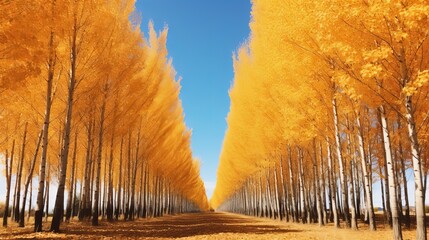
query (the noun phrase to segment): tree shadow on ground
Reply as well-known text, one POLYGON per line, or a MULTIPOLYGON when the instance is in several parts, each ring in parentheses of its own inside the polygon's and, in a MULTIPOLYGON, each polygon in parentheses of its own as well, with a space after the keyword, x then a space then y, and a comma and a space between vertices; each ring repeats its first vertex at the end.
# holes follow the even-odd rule
POLYGON ((189 237, 201 235, 211 235, 223 233, 265 234, 279 234, 293 231, 255 219, 244 218, 238 215, 233 215, 218 213, 205 213, 203 214, 186 214, 151 220, 138 220, 131 222, 120 222, 113 224, 117 226, 111 228, 103 226, 96 228, 89 227, 87 228, 71 228, 67 229, 67 233, 75 235, 84 235, 88 234, 109 237, 133 237, 137 238, 141 237, 160 238, 174 238, 189 237))
POLYGON ((101 221, 99 226, 94 227, 88 222, 80 222, 76 221, 69 223, 63 223, 61 227, 63 233, 59 234, 55 234, 47 232, 41 233, 32 233, 32 226, 18 229, 14 228, 14 232, 4 232, 0 233, 0 238, 42 238, 46 239, 69 238, 81 239, 106 238, 120 239, 123 238, 175 238, 190 237, 202 235, 213 235, 225 233, 258 234, 278 234, 294 232, 300 232, 297 230, 289 230, 284 227, 255 218, 250 218, 237 215, 221 213, 208 212, 204 213, 187 214, 150 219, 140 219, 133 221, 119 221, 113 222, 101 221))

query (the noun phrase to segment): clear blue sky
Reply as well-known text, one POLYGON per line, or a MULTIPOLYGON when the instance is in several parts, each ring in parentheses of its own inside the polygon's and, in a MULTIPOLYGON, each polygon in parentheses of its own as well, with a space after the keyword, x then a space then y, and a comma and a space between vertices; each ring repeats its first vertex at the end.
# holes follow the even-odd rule
POLYGON ((179 75, 183 78, 181 96, 185 113, 185 118, 187 126, 192 129, 192 148, 194 156, 198 157, 202 162, 201 174, 206 186, 208 197, 210 197, 215 184, 219 156, 226 127, 226 118, 230 105, 228 93, 233 77, 232 53, 249 37, 249 25, 251 5, 249 0, 220 0, 216 1, 200 0, 137 0, 136 6, 142 15, 142 29, 147 33, 147 25, 149 20, 153 20, 156 29, 161 30, 166 24, 169 29, 167 45, 170 56, 173 60, 173 64, 179 75))

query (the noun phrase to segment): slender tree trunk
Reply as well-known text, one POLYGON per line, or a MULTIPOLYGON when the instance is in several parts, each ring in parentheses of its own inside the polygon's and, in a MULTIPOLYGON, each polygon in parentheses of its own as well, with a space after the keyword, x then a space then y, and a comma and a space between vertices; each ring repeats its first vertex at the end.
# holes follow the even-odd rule
POLYGON ((392 216, 392 220, 394 239, 402 239, 401 225, 398 211, 397 202, 396 184, 394 176, 394 169, 391 149, 389 132, 387 120, 383 106, 379 107, 380 112, 381 122, 383 133, 383 139, 386 156, 386 161, 387 171, 389 186, 389 192, 390 194, 389 199, 392 216))
POLYGON ((109 163, 108 176, 108 190, 107 209, 107 219, 110 221, 114 220, 113 219, 113 194, 114 196, 113 187, 113 157, 114 133, 112 133, 110 149, 109 163))
POLYGON ((339 223, 336 199, 336 193, 335 184, 336 180, 334 172, 333 163, 331 155, 331 149, 330 144, 328 138, 326 138, 327 146, 328 167, 328 177, 330 180, 331 201, 332 207, 330 210, 333 214, 333 219, 335 227, 338 228, 340 227, 339 223))
POLYGON ((33 190, 32 192, 33 186, 32 187, 33 181, 33 177, 30 181, 30 188, 29 192, 30 192, 29 196, 28 211, 27 218, 27 222, 29 221, 31 213, 32 207, 32 194, 33 190))
POLYGON ((329 161, 331 161, 331 159, 329 158, 327 158, 328 169, 327 173, 328 187, 328 191, 329 209, 329 220, 330 222, 334 222, 333 205, 333 200, 335 195, 334 193, 332 179, 331 167, 329 167, 330 165, 329 161))
MULTIPOLYGON (((389 181, 387 165, 387 154, 385 145, 384 138, 380 139, 382 140, 381 144, 384 157, 384 161, 381 169, 381 166, 380 168, 380 175, 382 171, 383 168, 384 172, 384 185, 381 190, 384 190, 384 196, 382 196, 384 200, 383 203, 383 211, 385 219, 385 220, 391 229, 392 227, 392 217, 390 205, 389 181)), ((384 131, 383 126, 381 122, 381 118, 380 110, 378 113, 381 136, 384 137, 384 131)), ((379 164, 381 164, 381 159, 379 159, 379 164)), ((380 176, 380 180, 381 179, 381 175, 380 176)))
POLYGON ((274 172, 274 180, 275 194, 276 212, 277 212, 276 214, 278 218, 278 219, 282 220, 281 217, 280 202, 278 186, 277 171, 276 165, 273 170, 274 172))
POLYGON ((121 196, 122 190, 121 186, 122 180, 122 171, 123 173, 122 165, 123 147, 123 141, 124 143, 123 137, 121 138, 120 151, 119 159, 118 180, 117 199, 115 213, 115 217, 117 221, 119 219, 121 202, 121 196))
MULTIPOLYGON (((392 215, 390 203, 390 194, 391 196, 389 185, 389 179, 386 160, 385 161, 383 166, 384 170, 385 178, 384 184, 385 196, 385 203, 386 209, 385 214, 387 222, 392 229, 392 215)), ((386 157, 386 152, 385 155, 386 157)))
POLYGON ((102 192, 100 191, 100 197, 102 193, 102 196, 100 204, 101 208, 100 213, 103 221, 105 219, 106 209, 106 204, 107 196, 106 198, 107 192, 107 176, 108 178, 107 169, 107 163, 109 158, 107 157, 107 153, 105 153, 104 162, 103 180, 102 184, 103 182, 102 192))
MULTIPOLYGON (((350 202, 351 210, 350 208, 351 216, 351 227, 354 231, 358 229, 356 212, 355 189, 354 175, 355 169, 354 162, 354 156, 352 153, 352 146, 351 139, 350 135, 351 133, 348 134, 346 134, 347 144, 347 151, 348 155, 350 158, 350 169, 349 167, 350 173, 350 195, 350 202)), ((348 130, 351 130, 351 127, 349 123, 348 116, 346 120, 348 130)))
POLYGON ((406 115, 409 137, 411 145, 411 155, 413 166, 414 177, 415 187, 415 206, 417 226, 416 230, 417 232, 416 240, 421 240, 426 239, 427 235, 426 231, 425 208, 425 193, 423 185, 423 175, 421 158, 420 153, 420 148, 418 140, 414 117, 411 97, 406 97, 406 115))
POLYGON ((284 156, 280 155, 280 174, 281 184, 283 192, 283 196, 284 212, 285 217, 287 222, 289 222, 289 216, 288 205, 287 186, 284 179, 283 166, 283 157, 284 156))
POLYGON ((318 224, 319 226, 323 226, 322 211, 322 205, 320 193, 320 187, 319 176, 320 178, 318 171, 317 154, 316 141, 317 140, 313 139, 313 158, 312 156, 313 164, 313 172, 315 185, 316 203, 317 212, 318 220, 318 224))
POLYGON ((76 73, 77 51, 77 20, 76 13, 74 17, 73 34, 71 44, 71 49, 70 60, 71 62, 69 79, 68 94, 66 116, 64 127, 63 144, 61 152, 61 166, 60 175, 54 210, 52 222, 50 230, 54 232, 59 232, 60 224, 62 220, 64 213, 64 196, 65 184, 67 173, 67 166, 69 149, 71 128, 74 97, 75 86, 76 82, 76 73))
POLYGON ((393 159, 394 175, 396 186, 395 184, 396 189, 397 197, 396 196, 397 202, 398 211, 400 222, 403 222, 403 218, 402 199, 402 190, 400 182, 401 182, 399 166, 398 165, 398 155, 397 153, 393 155, 396 157, 393 159))
POLYGON ((27 132, 28 122, 25 123, 21 152, 19 166, 16 182, 16 196, 14 210, 14 220, 19 223, 20 219, 20 208, 19 206, 20 202, 21 188, 21 184, 22 174, 25 156, 25 152, 26 142, 27 132))
POLYGON ((128 138, 128 152, 127 161, 128 159, 127 173, 126 192, 127 192, 125 204, 125 210, 124 208, 125 213, 124 215, 124 219, 127 220, 129 219, 129 209, 131 198, 131 185, 132 173, 131 154, 131 136, 132 134, 130 130, 128 138))
POLYGON ((354 182, 353 176, 355 172, 356 171, 354 166, 353 159, 351 159, 350 170, 350 186, 351 184, 350 193, 351 210, 350 208, 351 216, 351 226, 353 230, 357 230, 358 229, 357 220, 357 213, 356 206, 358 203, 356 202, 355 195, 355 180, 354 182))
MULTIPOLYGON (((408 132, 408 137, 410 141, 411 149, 411 157, 413 165, 414 178, 415 186, 415 199, 416 221, 416 240, 423 240, 427 238, 426 228, 425 209, 425 193, 423 184, 423 175, 425 175, 422 169, 422 162, 421 155, 420 146, 418 138, 414 114, 414 109, 413 105, 412 96, 405 96, 405 102, 404 100, 405 110, 405 116, 407 124, 408 132)), ((410 80, 409 71, 407 66, 405 48, 402 47, 400 50, 399 58, 400 70, 404 87, 410 80)))
POLYGON ((374 209, 372 195, 372 186, 370 183, 370 176, 368 171, 369 170, 367 169, 372 167, 370 162, 371 160, 366 157, 364 140, 363 135, 363 131, 360 120, 360 116, 358 115, 356 119, 358 130, 359 151, 361 159, 361 162, 364 179, 364 184, 366 203, 365 202, 366 209, 368 213, 369 222, 369 226, 370 230, 375 231, 376 227, 374 209))
POLYGON ((386 211, 385 196, 384 186, 382 174, 382 167, 379 162, 379 169, 380 183, 381 193, 382 201, 383 215, 385 216, 387 215, 386 211))
MULTIPOLYGON (((78 205, 79 207, 77 200, 78 202, 77 185, 77 179, 75 179, 74 184, 74 192, 72 202, 72 207, 71 218, 72 220, 74 216, 77 216, 76 211, 77 213, 78 207, 75 206, 78 205)), ((79 196, 82 191, 82 182, 80 182, 79 196)), ((81 198, 80 199, 81 201, 81 198)))
POLYGON ((303 172, 303 155, 302 150, 298 148, 298 157, 299 169, 298 173, 299 187, 300 194, 301 208, 301 221, 304 223, 310 223, 308 222, 307 221, 307 215, 305 199, 304 185, 303 172))
POLYGON ((335 132, 336 148, 340 174, 340 183, 342 194, 343 215, 345 220, 346 226, 348 229, 351 226, 349 212, 348 204, 347 183, 347 177, 345 172, 345 168, 343 165, 343 160, 341 146, 340 137, 339 124, 336 99, 334 97, 332 100, 334 123, 335 132))
MULTIPOLYGON (((94 186, 94 182, 96 167, 96 161, 92 161, 95 160, 96 160, 94 142, 92 142, 91 151, 91 156, 90 175, 90 179, 88 203, 88 218, 91 219, 93 207, 94 198, 95 198, 94 186)), ((95 129, 95 124, 93 125, 94 129, 95 129)))
MULTIPOLYGON (((51 111, 52 99, 52 89, 54 73, 56 60, 56 56, 54 48, 54 39, 55 35, 51 27, 49 46, 48 74, 47 84, 45 113, 44 117, 43 130, 43 140, 42 145, 41 160, 39 170, 39 182, 35 213, 35 217, 34 232, 42 232, 42 221, 43 217, 44 201, 43 196, 45 189, 45 180, 46 165, 48 146, 49 128, 51 111)), ((52 18, 55 11, 55 0, 51 0, 51 8, 52 18)))
POLYGON ((46 202, 45 207, 46 205, 45 216, 45 222, 49 221, 48 220, 49 214, 49 204, 50 186, 50 165, 47 166, 48 172, 46 182, 46 186, 44 198, 46 202))
POLYGON ((91 176, 92 148, 93 144, 92 143, 93 124, 94 125, 92 120, 91 119, 88 123, 87 128, 87 147, 86 151, 85 172, 81 202, 81 206, 79 212, 78 217, 80 221, 89 216, 90 216, 90 203, 91 193, 90 189, 91 181, 91 176))
POLYGON ((289 180, 291 191, 291 197, 293 217, 292 217, 294 222, 298 222, 298 212, 297 201, 295 195, 295 184, 293 175, 292 162, 292 153, 291 148, 292 147, 288 146, 288 162, 289 172, 290 182, 289 180))
POLYGON ((137 172, 139 156, 139 152, 140 140, 141 136, 140 134, 141 129, 141 125, 140 125, 137 137, 136 147, 136 151, 134 160, 132 176, 131 189, 131 197, 130 208, 129 220, 133 220, 134 219, 135 205, 135 189, 137 176, 137 172))
MULTIPOLYGON (((43 132, 42 131, 39 135, 38 139, 34 156, 32 161, 30 167, 27 178, 25 184, 24 194, 23 197, 22 208, 20 212, 19 221, 19 227, 24 227, 25 219, 25 207, 28 190, 29 186, 31 183, 32 182, 33 174, 37 158, 40 145, 43 132)), ((30 193, 30 197, 32 195, 31 191, 30 193)), ((29 207, 29 212, 31 209, 31 207, 29 207)))
MULTIPOLYGON (((353 160, 353 166, 354 172, 353 170, 354 185, 355 190, 356 206, 356 218, 359 219, 361 218, 361 203, 362 205, 361 196, 361 185, 362 187, 361 181, 360 172, 360 167, 357 161, 356 156, 357 155, 353 155, 352 162, 353 160)), ((355 153, 357 149, 356 147, 356 143, 353 143, 353 150, 355 153)))
POLYGON ((144 187, 143 192, 144 190, 143 205, 143 213, 142 213, 144 218, 147 218, 147 213, 148 205, 147 207, 148 201, 148 195, 149 197, 148 190, 149 186, 148 188, 149 171, 149 166, 147 162, 146 164, 144 174, 145 174, 144 179, 144 187))
POLYGON ((140 182, 139 197, 137 213, 137 218, 139 218, 141 217, 142 203, 143 187, 143 181, 144 163, 142 163, 142 166, 140 168, 140 182))
MULTIPOLYGON (((403 150, 402 145, 401 138, 399 138, 399 145, 400 163, 401 169, 400 169, 402 176, 404 188, 405 209, 405 225, 408 230, 410 227, 411 222, 410 219, 410 212, 408 194, 408 190, 406 173, 405 162, 403 155, 403 150)), ((398 129, 400 129, 400 121, 398 121, 398 129)))
POLYGON ((321 194, 322 210, 323 220, 324 224, 327 224, 328 222, 328 218, 326 210, 326 197, 325 172, 324 161, 322 144, 320 141, 320 148, 319 146, 320 152, 320 165, 321 181, 320 186, 321 190, 321 194))
POLYGON ((77 137, 78 135, 76 131, 74 142, 74 147, 72 160, 72 164, 71 175, 69 185, 69 190, 67 203, 66 212, 66 221, 69 222, 70 220, 71 215, 73 206, 72 207, 72 202, 74 194, 74 188, 75 174, 75 170, 77 151, 77 137))
POLYGON ((265 205, 263 193, 262 188, 262 177, 261 175, 263 174, 259 174, 259 179, 257 180, 259 180, 258 184, 259 188, 259 202, 260 210, 258 218, 259 217, 265 217, 265 205))
POLYGON ((103 100, 101 108, 100 120, 99 129, 98 143, 97 162, 96 176, 95 185, 95 190, 94 207, 92 217, 92 225, 94 226, 98 226, 99 208, 100 188, 101 186, 100 182, 101 176, 101 164, 102 156, 103 138, 103 134, 105 117, 105 113, 107 97, 107 84, 106 82, 104 89, 104 93, 103 100))
POLYGON ((8 151, 6 151, 5 162, 6 182, 7 187, 6 191, 6 195, 5 208, 3 218, 3 226, 7 228, 9 212, 10 191, 11 189, 11 180, 13 165, 14 156, 15 140, 13 140, 11 152, 10 160, 8 160, 8 151), (9 165, 8 167, 8 163, 10 163, 9 165))
POLYGON ((151 217, 158 217, 158 208, 159 202, 158 198, 159 194, 158 177, 159 176, 154 176, 154 185, 153 202, 153 216, 151 217))
POLYGON ((16 182, 18 177, 18 173, 20 165, 20 158, 18 155, 18 160, 16 168, 15 178, 14 191, 12 202, 11 211, 11 220, 14 221, 15 221, 15 210, 17 194, 17 186, 16 182))

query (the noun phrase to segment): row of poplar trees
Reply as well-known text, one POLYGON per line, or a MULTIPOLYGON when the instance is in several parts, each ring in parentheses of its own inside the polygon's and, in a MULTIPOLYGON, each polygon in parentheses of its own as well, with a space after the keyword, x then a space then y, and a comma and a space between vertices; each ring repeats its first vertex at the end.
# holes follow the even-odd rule
POLYGON ((139 27, 140 17, 135 11, 134 1, 114 0, 32 0, 0 1, 0 151, 6 174, 6 209, 2 224, 7 227, 9 214, 23 227, 25 222, 26 204, 29 200, 27 212, 31 210, 33 181, 37 183, 37 193, 34 226, 34 231, 42 231, 43 217, 48 215, 49 185, 58 186, 50 230, 57 232, 62 222, 76 216, 81 220, 92 220, 92 225, 98 225, 99 218, 132 220, 137 217, 155 217, 168 214, 196 211, 209 208, 203 183, 199 175, 199 161, 193 158, 190 146, 191 131, 185 126, 182 106, 179 98, 180 84, 166 50, 167 28, 158 34, 150 23, 148 37, 144 37, 139 27))
POLYGON ((376 231, 373 185, 379 182, 381 186, 381 196, 386 219, 393 229, 394 239, 402 239, 401 228, 411 226, 410 205, 415 207, 416 239, 426 239, 425 208, 425 196, 429 166, 429 50, 429 0, 327 0, 317 1, 253 0, 251 32, 248 42, 240 48, 234 58, 235 79, 230 91, 231 109, 227 119, 228 125, 221 155, 216 188, 210 204, 217 209, 264 217, 283 219, 306 223, 317 222, 320 226, 332 221, 335 226, 357 229, 361 218, 370 229, 376 231), (415 189, 407 189, 407 181, 412 181, 415 189), (414 199, 409 199, 409 192, 414 192, 414 199))

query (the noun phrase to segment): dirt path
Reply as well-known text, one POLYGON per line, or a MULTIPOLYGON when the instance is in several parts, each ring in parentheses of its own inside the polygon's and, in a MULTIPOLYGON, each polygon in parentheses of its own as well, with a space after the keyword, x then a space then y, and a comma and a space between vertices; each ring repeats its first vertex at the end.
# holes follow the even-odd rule
MULTIPOLYGON (((47 232, 41 233, 32 233, 32 225, 25 228, 12 227, 0 230, 0 239, 11 238, 45 238, 103 239, 107 238, 116 239, 122 239, 126 238, 133 239, 137 238, 144 239, 172 239, 176 238, 189 239, 344 239, 348 240, 357 239, 391 239, 391 234, 390 230, 382 229, 376 232, 370 232, 363 227, 358 231, 354 231, 346 229, 336 229, 332 226, 326 226, 321 228, 314 224, 308 225, 288 223, 266 219, 262 219, 226 213, 217 213, 210 212, 206 213, 187 214, 174 216, 169 216, 153 219, 142 219, 128 222, 122 221, 110 223, 103 220, 98 227, 92 227, 89 222, 80 222, 74 221, 70 223, 65 223, 62 225, 63 233, 59 234, 55 234, 47 232)), ((414 239, 414 232, 407 231, 403 233, 405 239, 414 239)), ((45 224, 47 228, 50 224, 45 224)))

